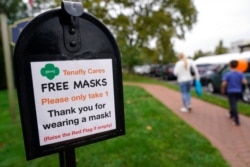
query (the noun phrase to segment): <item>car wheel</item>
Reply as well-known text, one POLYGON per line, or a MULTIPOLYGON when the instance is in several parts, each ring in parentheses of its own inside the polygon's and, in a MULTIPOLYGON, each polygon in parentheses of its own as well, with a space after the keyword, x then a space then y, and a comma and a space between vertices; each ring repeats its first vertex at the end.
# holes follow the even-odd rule
POLYGON ((208 92, 213 93, 215 93, 215 88, 212 82, 210 82, 212 81, 208 82, 207 86, 208 92))
POLYGON ((250 103, 250 94, 249 89, 244 89, 243 93, 242 94, 242 100, 245 102, 250 103))

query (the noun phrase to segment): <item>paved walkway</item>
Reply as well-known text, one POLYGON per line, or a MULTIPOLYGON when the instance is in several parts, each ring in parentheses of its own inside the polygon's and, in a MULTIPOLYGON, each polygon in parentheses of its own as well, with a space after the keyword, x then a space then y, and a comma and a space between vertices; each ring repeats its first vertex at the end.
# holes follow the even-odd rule
POLYGON ((129 83, 125 83, 143 87, 147 91, 164 104, 170 109, 177 115, 206 137, 216 148, 218 148, 223 156, 229 163, 233 167, 250 167, 250 118, 240 115, 241 126, 234 126, 231 121, 228 117, 228 111, 222 108, 200 100, 196 98, 192 98, 192 112, 187 113, 183 113, 178 110, 181 108, 181 98, 179 92, 168 89, 165 87, 157 85, 145 84, 129 83))

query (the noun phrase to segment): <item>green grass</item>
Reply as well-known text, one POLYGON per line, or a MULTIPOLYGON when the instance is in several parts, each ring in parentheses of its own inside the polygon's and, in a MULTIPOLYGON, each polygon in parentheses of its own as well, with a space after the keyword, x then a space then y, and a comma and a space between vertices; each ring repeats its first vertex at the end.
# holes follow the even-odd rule
MULTIPOLYGON (((137 82, 144 83, 157 84, 170 88, 174 90, 179 91, 179 89, 177 85, 170 84, 165 81, 159 80, 159 79, 142 76, 134 75, 130 75, 126 74, 125 76, 124 74, 124 81, 131 82, 137 82)), ((228 100, 225 98, 220 97, 216 95, 204 92, 203 92, 202 96, 198 98, 204 101, 217 105, 226 109, 230 108, 229 107, 228 100)), ((250 104, 244 103, 240 101, 238 104, 238 108, 239 112, 240 113, 247 116, 250 116, 250 104)), ((197 97, 197 96, 193 90, 191 93, 193 97, 197 97)))
MULTIPOLYGON (((162 104, 142 89, 142 88, 130 86, 124 86, 124 93, 125 114, 126 130, 126 135, 82 147, 76 148, 76 155, 77 167, 145 167, 201 167, 227 167, 229 166, 218 151, 201 135, 185 123, 162 104)), ((57 154, 51 155, 33 160, 29 161, 25 161, 25 155, 20 122, 19 117, 17 123, 11 123, 10 116, 8 109, 7 96, 6 91, 0 91, 0 109, 1 107, 0 118, 1 123, 0 130, 1 135, 0 142, 0 167, 54 167, 59 166, 57 154)))

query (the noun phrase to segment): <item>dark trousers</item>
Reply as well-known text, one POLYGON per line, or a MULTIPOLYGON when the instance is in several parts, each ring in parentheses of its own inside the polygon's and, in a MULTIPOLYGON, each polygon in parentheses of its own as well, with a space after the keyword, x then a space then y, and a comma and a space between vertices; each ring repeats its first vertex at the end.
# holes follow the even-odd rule
POLYGON ((229 110, 230 115, 230 119, 231 118, 236 122, 234 123, 239 124, 238 110, 237 103, 238 101, 241 97, 241 93, 229 93, 227 94, 230 107, 230 112, 229 110))

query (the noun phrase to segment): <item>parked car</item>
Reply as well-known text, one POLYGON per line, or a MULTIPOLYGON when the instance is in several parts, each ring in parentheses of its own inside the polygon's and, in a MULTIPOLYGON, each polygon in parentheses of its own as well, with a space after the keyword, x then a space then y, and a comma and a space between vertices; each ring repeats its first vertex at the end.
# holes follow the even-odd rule
POLYGON ((217 69, 220 68, 221 65, 215 64, 200 64, 198 65, 197 66, 200 77, 200 80, 202 85, 205 86, 208 84, 208 79, 211 77, 209 76, 216 72, 217 69))
POLYGON ((159 72, 159 68, 161 68, 161 65, 157 64, 154 64, 150 65, 150 70, 149 75, 152 77, 158 77, 160 75, 159 72))
POLYGON ((148 64, 144 64, 146 65, 137 65, 133 67, 134 72, 135 74, 144 75, 148 75, 150 72, 150 65, 148 64))
POLYGON ((158 65, 155 69, 155 77, 162 77, 163 71, 163 65, 158 65))
MULTIPOLYGON (((221 87, 222 79, 223 75, 229 71, 228 65, 224 65, 223 67, 217 69, 213 74, 209 76, 207 83, 207 88, 209 92, 214 93, 221 93, 220 89, 221 87)), ((243 86, 242 99, 244 101, 249 103, 250 101, 249 90, 247 89, 243 86)), ((249 72, 244 73, 244 74, 248 82, 248 88, 250 84, 250 72, 249 72)))
POLYGON ((168 64, 164 66, 163 65, 162 72, 162 79, 167 80, 175 80, 178 78, 173 74, 173 70, 175 66, 174 64, 168 64))

